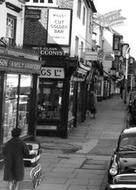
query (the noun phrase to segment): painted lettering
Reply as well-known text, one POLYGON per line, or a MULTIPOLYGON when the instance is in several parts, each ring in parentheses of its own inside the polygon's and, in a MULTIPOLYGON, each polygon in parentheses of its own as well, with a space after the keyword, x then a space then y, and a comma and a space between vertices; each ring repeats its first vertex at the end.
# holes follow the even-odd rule
POLYGON ((0 66, 2 66, 7 67, 8 65, 8 60, 1 58, 0 61, 0 66))
POLYGON ((49 69, 42 69, 41 72, 42 75, 49 76, 51 75, 51 70, 49 69))
POLYGON ((54 76, 57 76, 55 77, 60 76, 61 70, 54 70, 54 76))

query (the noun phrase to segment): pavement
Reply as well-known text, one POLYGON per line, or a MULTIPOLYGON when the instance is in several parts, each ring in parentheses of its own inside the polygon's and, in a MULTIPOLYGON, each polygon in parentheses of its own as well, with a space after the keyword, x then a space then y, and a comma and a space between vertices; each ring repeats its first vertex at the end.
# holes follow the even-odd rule
MULTIPOLYGON (((97 109, 98 111, 94 120, 89 116, 87 116, 86 121, 80 124, 72 130, 70 135, 67 139, 63 139, 59 137, 53 137, 37 136, 37 140, 41 142, 42 151, 41 158, 40 162, 42 167, 42 179, 40 185, 35 189, 40 190, 104 190, 106 182, 106 175, 107 169, 112 152, 116 145, 118 137, 121 131, 125 126, 126 110, 126 106, 118 95, 114 95, 114 96, 110 98, 97 103, 97 109)), ((20 190, 31 190, 31 179, 29 173, 31 168, 25 168, 25 179, 21 185, 20 190)), ((7 184, 3 180, 3 168, 0 171, 0 190, 7 190, 7 184)))

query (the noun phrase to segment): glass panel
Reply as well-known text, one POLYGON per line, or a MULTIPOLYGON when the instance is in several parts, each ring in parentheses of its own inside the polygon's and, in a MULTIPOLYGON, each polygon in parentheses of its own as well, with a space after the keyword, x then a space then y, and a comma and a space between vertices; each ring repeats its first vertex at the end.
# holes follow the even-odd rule
POLYGON ((5 92, 4 106, 4 119, 3 123, 4 133, 4 137, 3 141, 5 142, 9 140, 11 137, 11 131, 15 126, 16 128, 16 121, 17 105, 17 95, 18 79, 18 75, 14 74, 8 74, 6 75, 5 76, 5 92))
POLYGON ((22 130, 22 136, 27 135, 28 129, 28 122, 29 110, 30 94, 31 90, 30 92, 32 81, 32 77, 29 75, 21 75, 20 84, 20 92, 19 99, 18 116, 18 125, 22 130))
POLYGON ((72 120, 74 116, 73 110, 74 112, 73 108, 74 100, 74 82, 72 81, 70 81, 70 88, 69 101, 69 109, 68 116, 68 120, 72 120))
POLYGON ((59 120, 60 118, 60 113, 62 102, 62 96, 63 82, 59 81, 56 81, 48 82, 43 79, 40 79, 39 91, 38 100, 38 123, 40 124, 46 122, 48 120, 52 120, 56 119, 59 120))

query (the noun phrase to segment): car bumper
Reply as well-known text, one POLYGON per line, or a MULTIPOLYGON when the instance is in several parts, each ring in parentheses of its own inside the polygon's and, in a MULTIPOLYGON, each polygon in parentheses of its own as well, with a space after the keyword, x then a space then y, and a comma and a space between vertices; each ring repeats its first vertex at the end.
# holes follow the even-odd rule
POLYGON ((115 189, 136 189, 136 184, 111 184, 113 185, 109 185, 108 189, 110 190, 115 189))

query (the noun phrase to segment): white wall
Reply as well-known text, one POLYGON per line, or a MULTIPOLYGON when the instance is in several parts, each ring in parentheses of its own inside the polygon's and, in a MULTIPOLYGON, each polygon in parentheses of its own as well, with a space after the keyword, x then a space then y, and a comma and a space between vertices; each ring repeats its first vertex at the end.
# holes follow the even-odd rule
POLYGON ((6 7, 6 5, 4 2, 1 6, 0 4, 0 28, 3 30, 0 30, 0 38, 2 37, 6 37, 6 25, 7 15, 8 13, 14 16, 16 16, 17 20, 16 29, 16 43, 18 46, 22 46, 23 45, 23 41, 24 25, 24 4, 20 2, 17 0, 9 0, 7 1, 15 5, 20 8, 22 8, 22 12, 21 10, 19 13, 6 7))
MULTIPOLYGON (((72 57, 75 55, 75 37, 77 36, 79 39, 79 49, 78 53, 79 52, 78 54, 80 55, 80 48, 81 40, 84 44, 84 48, 85 48, 86 36, 86 22, 85 20, 85 25, 82 24, 83 12, 83 6, 85 6, 86 8, 86 6, 83 0, 82 1, 81 11, 81 15, 80 20, 77 16, 77 6, 78 0, 74 0, 73 6, 73 10, 72 25, 71 40, 71 51, 70 53, 72 57)), ((87 18, 87 7, 86 9, 86 20, 87 18)))
POLYGON ((109 71, 112 66, 112 60, 106 60, 106 53, 108 55, 112 55, 113 51, 112 52, 112 47, 113 33, 107 30, 104 30, 103 37, 104 35, 104 48, 103 46, 104 52, 104 56, 105 54, 103 61, 103 66, 105 71, 108 72, 109 72, 109 71))

